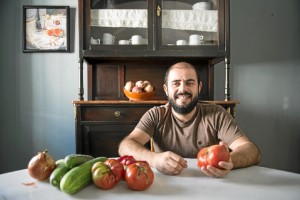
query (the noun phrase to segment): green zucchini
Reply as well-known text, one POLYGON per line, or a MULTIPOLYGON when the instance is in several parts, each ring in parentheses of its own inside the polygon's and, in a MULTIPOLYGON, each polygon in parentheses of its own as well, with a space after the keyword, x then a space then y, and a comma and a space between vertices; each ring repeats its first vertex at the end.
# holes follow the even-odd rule
POLYGON ((60 159, 55 162, 58 167, 61 163, 62 164, 65 165, 64 160, 65 159, 60 159))
POLYGON ((64 192, 70 194, 72 194, 76 193, 93 182, 92 177, 91 169, 94 163, 99 162, 103 162, 108 159, 105 157, 97 157, 82 164, 78 166, 73 168, 64 175, 60 183, 60 189, 64 192))
POLYGON ((57 162, 57 166, 55 170, 51 173, 49 180, 51 184, 52 185, 56 187, 60 188, 60 182, 63 177, 70 169, 67 167, 66 166, 63 160, 59 160, 61 161, 57 162))
POLYGON ((70 169, 81 164, 94 158, 93 156, 81 154, 73 154, 66 156, 64 160, 66 167, 68 167, 70 169))

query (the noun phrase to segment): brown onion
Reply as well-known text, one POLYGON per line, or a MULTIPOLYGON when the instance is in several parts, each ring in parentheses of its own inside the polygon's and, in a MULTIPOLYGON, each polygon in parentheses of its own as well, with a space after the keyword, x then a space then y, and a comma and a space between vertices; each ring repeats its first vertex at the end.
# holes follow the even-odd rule
POLYGON ((47 153, 47 150, 43 151, 45 152, 38 152, 38 154, 31 159, 28 165, 28 171, 31 177, 39 180, 43 180, 48 179, 52 172, 56 167, 56 164, 54 159, 47 153))

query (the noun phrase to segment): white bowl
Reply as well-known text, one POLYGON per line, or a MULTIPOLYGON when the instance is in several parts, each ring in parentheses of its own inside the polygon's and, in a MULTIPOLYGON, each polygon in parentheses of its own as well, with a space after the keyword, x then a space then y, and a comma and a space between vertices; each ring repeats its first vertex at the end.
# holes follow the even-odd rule
POLYGON ((210 10, 211 8, 211 4, 208 2, 199 2, 197 3, 192 6, 193 10, 210 10))

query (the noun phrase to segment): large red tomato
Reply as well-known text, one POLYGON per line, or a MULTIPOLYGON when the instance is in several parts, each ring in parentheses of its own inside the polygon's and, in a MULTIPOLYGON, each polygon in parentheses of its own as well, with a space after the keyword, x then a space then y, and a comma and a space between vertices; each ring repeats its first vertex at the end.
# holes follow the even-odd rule
POLYGON ((199 151, 197 156, 198 164, 199 167, 210 165, 220 169, 224 169, 221 167, 220 167, 218 163, 221 161, 226 161, 227 163, 230 159, 230 155, 229 151, 227 147, 223 145, 213 145, 202 149, 199 151))
POLYGON ((128 166, 127 166, 125 174, 125 180, 129 188, 133 190, 144 190, 151 186, 154 180, 154 174, 151 168, 147 162, 143 161, 136 161, 136 162, 128 166))
POLYGON ((113 188, 116 183, 116 178, 114 174, 112 172, 109 167, 102 162, 98 162, 93 165, 91 170, 92 174, 92 178, 95 185, 100 188, 103 189, 109 189, 113 188))
POLYGON ((107 165, 115 176, 116 180, 116 182, 118 182, 124 177, 125 171, 123 165, 124 164, 121 164, 118 160, 114 159, 108 159, 103 163, 107 165))

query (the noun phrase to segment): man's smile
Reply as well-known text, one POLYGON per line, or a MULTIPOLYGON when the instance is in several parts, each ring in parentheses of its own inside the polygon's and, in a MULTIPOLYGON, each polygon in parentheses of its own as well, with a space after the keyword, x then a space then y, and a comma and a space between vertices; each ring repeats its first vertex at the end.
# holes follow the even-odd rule
POLYGON ((189 93, 180 93, 175 95, 175 99, 181 99, 186 100, 184 99, 189 99, 193 96, 189 93))

